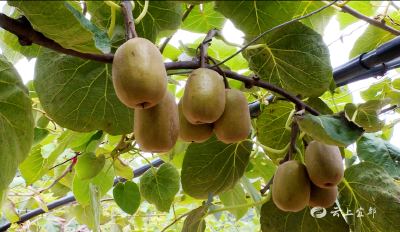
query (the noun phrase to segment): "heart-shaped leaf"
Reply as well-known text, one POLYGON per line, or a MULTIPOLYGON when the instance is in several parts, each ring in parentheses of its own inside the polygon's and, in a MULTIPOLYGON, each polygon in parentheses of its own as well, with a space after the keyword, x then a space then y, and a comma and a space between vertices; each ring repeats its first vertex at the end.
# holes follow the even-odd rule
POLYGON ((135 213, 139 206, 140 205, 141 197, 140 193, 139 188, 136 183, 135 183, 131 181, 127 181, 124 183, 119 183, 115 186, 113 190, 113 194, 116 204, 125 212, 131 215, 135 213))
MULTIPOLYGON (((314 30, 320 34, 323 35, 325 28, 328 24, 330 20, 336 13, 335 9, 329 7, 318 13, 314 14, 311 16, 301 20, 301 22, 314 30)), ((322 2, 316 1, 302 1, 300 6, 294 17, 295 18, 297 18, 303 16, 323 7, 326 5, 322 2)))
POLYGON ((226 21, 226 18, 218 12, 213 10, 213 3, 208 3, 202 4, 202 8, 201 10, 199 4, 193 8, 187 18, 183 21, 183 25, 182 29, 192 32, 199 33, 206 33, 210 30, 217 29, 222 30, 223 27, 226 21))
POLYGON ((192 197, 200 199, 207 199, 210 191, 214 197, 233 188, 243 175, 249 161, 250 153, 252 149, 252 143, 246 141, 237 143, 226 144, 219 141, 214 133, 210 139, 202 143, 194 143, 190 144, 186 152, 183 162, 181 174, 181 181, 183 190, 192 197))
POLYGON ((341 111, 340 113, 332 115, 324 115, 316 116, 308 114, 300 115, 302 116, 296 115, 294 117, 297 121, 302 131, 306 132, 309 135, 314 139, 325 144, 343 147, 355 142, 361 137, 364 132, 363 128, 348 120, 345 115, 345 111, 341 111))
POLYGON ((92 152, 86 152, 79 156, 75 169, 80 179, 83 180, 91 179, 98 175, 103 168, 105 164, 105 158, 104 154, 100 154, 99 156, 96 156, 96 154, 92 152))
POLYGON ((400 210, 399 195, 400 197, 400 186, 396 184, 393 180, 382 168, 375 164, 368 162, 363 162, 359 164, 351 166, 345 170, 344 178, 338 186, 339 191, 338 200, 347 222, 350 226, 351 231, 400 231, 400 222, 398 213, 400 210))
POLYGON ((145 174, 140 178, 140 192, 143 198, 150 203, 155 205, 158 210, 164 212, 168 212, 170 208, 175 196, 179 190, 179 173, 177 169, 173 165, 168 163, 164 163, 157 170, 154 168, 147 170, 145 174))

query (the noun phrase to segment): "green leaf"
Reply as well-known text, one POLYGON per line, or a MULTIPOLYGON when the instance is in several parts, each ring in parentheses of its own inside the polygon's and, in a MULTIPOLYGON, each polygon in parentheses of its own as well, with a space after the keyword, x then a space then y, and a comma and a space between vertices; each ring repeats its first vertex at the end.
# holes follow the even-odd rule
POLYGON ((54 164, 59 156, 68 148, 70 144, 77 140, 86 134, 74 132, 75 131, 66 130, 57 140, 59 145, 56 148, 54 143, 43 146, 39 144, 33 147, 30 154, 26 160, 18 166, 21 172, 21 173, 29 186, 44 176, 54 164))
MULTIPOLYGON (((353 97, 351 92, 347 85, 346 86, 342 86, 335 89, 334 92, 334 96, 335 102, 339 109, 339 110, 343 110, 346 103, 353 102, 353 97)), ((333 105, 332 97, 330 91, 326 91, 321 97, 322 99, 328 106, 333 112, 336 112, 336 108, 334 104, 333 105)))
POLYGON ((155 205, 158 210, 164 212, 168 212, 170 208, 175 196, 178 192, 180 187, 179 182, 179 173, 177 169, 173 165, 168 163, 163 163, 157 170, 152 168, 146 171, 140 179, 140 192, 143 198, 148 202, 155 205))
POLYGON ((188 215, 185 220, 181 231, 184 232, 204 232, 206 227, 203 218, 207 212, 209 207, 211 203, 204 204, 204 202, 203 201, 203 205, 191 211, 188 215))
POLYGON ((257 36, 271 28, 291 20, 298 10, 301 2, 293 1, 214 1, 214 9, 232 21, 236 28, 244 32, 245 35, 250 36, 257 36))
POLYGON ((381 112, 381 108, 386 105, 393 101, 389 98, 384 98, 386 99, 372 100, 362 104, 359 104, 357 107, 355 104, 351 103, 346 104, 345 108, 344 108, 347 116, 352 122, 355 114, 354 122, 363 127, 367 133, 370 133, 380 131, 384 127, 385 121, 379 119, 379 113, 381 112))
MULTIPOLYGON (((3 29, 4 30, 0 30, 0 46, 2 50, 3 54, 11 63, 15 64, 21 59, 25 56, 28 60, 28 61, 38 56, 39 51, 41 47, 40 46, 36 44, 32 44, 29 46, 21 46, 21 45, 17 36, 3 29)), ((14 8, 12 9, 14 9, 10 17, 15 19, 19 17, 20 13, 14 8)), ((3 7, 9 6, 7 4, 3 7)))
POLYGON ((93 215, 93 232, 99 232, 100 230, 100 219, 102 211, 100 200, 101 199, 100 192, 100 188, 97 186, 93 186, 90 182, 89 186, 90 192, 90 205, 92 209, 93 215))
POLYGON ((183 23, 183 25, 181 29, 197 33, 208 33, 209 30, 217 29, 222 30, 223 27, 226 21, 226 18, 218 12, 213 9, 213 2, 207 3, 202 5, 202 9, 200 9, 200 6, 196 6, 192 9, 190 13, 183 23))
POLYGON ((93 61, 84 60, 74 57, 58 53, 48 49, 42 48, 36 63, 34 85, 42 106, 49 116, 60 126, 73 130, 81 132, 90 132, 94 130, 103 130, 112 135, 132 133, 133 128, 133 122, 134 110, 124 105, 118 98, 113 87, 111 73, 112 65, 93 61))
POLYGON ((382 168, 375 164, 368 162, 363 162, 359 164, 351 166, 345 170, 344 178, 338 186, 339 191, 338 200, 342 209, 346 215, 350 213, 354 215, 347 215, 346 220, 350 227, 351 231, 371 231, 372 228, 375 231, 400 231, 400 222, 398 219, 398 213, 400 210, 399 198, 400 194, 400 186, 396 184, 393 180, 382 168), (361 218, 360 210, 363 216, 361 218))
POLYGON ((262 206, 261 211, 260 223, 262 232, 290 232, 294 231, 299 232, 318 232, 322 231, 327 232, 349 232, 349 227, 346 222, 342 216, 337 217, 332 215, 331 213, 335 205, 331 207, 323 210, 327 213, 324 217, 318 218, 313 217, 310 212, 311 208, 310 206, 306 206, 306 208, 298 212, 285 212, 278 209, 271 199, 266 203, 262 206))
POLYGON ((99 173, 103 168, 106 160, 104 154, 100 154, 99 156, 96 156, 96 154, 92 152, 86 152, 84 153, 78 157, 78 160, 76 164, 76 170, 77 174, 81 180, 86 180, 91 179, 98 175, 99 173))
POLYGON ((357 141, 361 137, 364 132, 363 128, 348 120, 345 115, 344 111, 341 111, 340 113, 332 115, 324 115, 316 116, 308 114, 305 114, 301 116, 295 115, 294 117, 297 121, 300 127, 300 129, 309 135, 314 139, 320 142, 330 145, 338 146, 342 147, 347 146, 357 141))
POLYGON ((93 229, 95 224, 95 220, 94 218, 95 214, 94 213, 91 205, 78 205, 74 206, 70 206, 69 210, 73 216, 75 216, 77 221, 81 224, 82 224, 86 225, 89 229, 93 229))
MULTIPOLYGON (((371 1, 351 1, 346 4, 346 5, 352 8, 362 14, 368 17, 372 16, 374 13, 378 8, 377 6, 373 6, 371 1)), ((352 15, 349 14, 344 12, 338 12, 337 17, 338 18, 336 18, 339 23, 340 30, 342 30, 346 27, 358 21, 358 19, 352 15)))
POLYGON ((97 176, 92 179, 88 180, 81 180, 78 175, 75 175, 73 182, 73 192, 75 197, 77 201, 83 205, 90 205, 90 183, 94 186, 100 186, 101 196, 102 197, 112 188, 113 184, 114 176, 114 172, 110 165, 112 165, 110 161, 106 159, 106 163, 101 171, 97 176))
POLYGON ((131 167, 130 166, 126 166, 122 165, 120 161, 116 160, 113 164, 116 174, 117 175, 124 178, 128 180, 132 180, 134 177, 134 175, 131 167))
POLYGON ((378 99, 383 98, 384 94, 389 90, 390 90, 389 85, 390 87, 390 79, 387 77, 377 82, 372 83, 366 90, 360 91, 360 95, 362 99, 366 101, 378 99))
POLYGON ((169 44, 167 44, 162 54, 163 56, 172 60, 173 61, 178 61, 178 56, 183 53, 177 48, 169 44))
POLYGON ((364 32, 355 42, 353 47, 349 54, 349 59, 350 59, 359 55, 363 53, 371 51, 375 49, 381 44, 390 40, 396 37, 396 36, 386 31, 374 26, 370 25, 368 25, 368 26, 364 32))
MULTIPOLYGON (((302 23, 311 28, 320 34, 323 35, 325 28, 328 24, 331 18, 336 14, 336 10, 330 7, 329 7, 318 13, 306 18, 301 20, 302 23)), ((302 1, 296 14, 293 18, 297 18, 303 16, 319 9, 325 5, 324 3, 316 1, 302 1)))
POLYGON ((304 102, 316 110, 320 113, 324 115, 333 114, 333 112, 325 102, 320 99, 322 98, 309 98, 305 101, 304 102))
MULTIPOLYGON (((286 147, 290 140, 290 131, 285 128, 286 123, 289 116, 294 107, 292 103, 285 101, 276 101, 278 102, 273 102, 266 106, 261 114, 257 118, 257 137, 260 143, 267 146, 271 148, 280 150, 286 147)), ((285 154, 284 153, 279 155, 265 151, 273 161, 277 158, 283 158, 285 154)), ((268 182, 270 180, 264 180, 268 182)))
POLYGON ((264 182, 264 183, 268 183, 273 176, 275 172, 277 167, 276 166, 270 159, 265 158, 265 154, 261 154, 263 155, 263 157, 257 158, 252 159, 252 163, 254 164, 254 168, 249 172, 244 173, 248 178, 255 179, 261 176, 263 178, 264 182))
POLYGON ((17 212, 14 202, 9 199, 6 199, 3 203, 1 207, 1 211, 7 220, 12 223, 15 223, 21 220, 20 216, 17 212))
POLYGON ((47 38, 51 39, 60 44, 63 48, 70 49, 85 53, 110 53, 110 41, 107 34, 96 26, 86 19, 84 15, 76 10, 68 3, 64 1, 52 1, 54 2, 42 1, 31 2, 29 1, 11 1, 7 3, 12 6, 18 7, 27 18, 32 25, 34 29, 39 31, 44 34, 47 38))
POLYGON ((368 161, 376 164, 383 168, 392 178, 400 179, 400 165, 397 160, 400 160, 400 149, 387 141, 377 137, 372 133, 365 133, 357 143, 357 154, 361 161, 368 161))
POLYGON ((189 145, 184 158, 181 174, 181 180, 183 191, 192 197, 200 199, 207 199, 210 191, 214 197, 233 188, 243 175, 249 161, 250 153, 252 149, 252 143, 244 141, 238 143, 224 144, 218 140, 214 133, 213 134, 210 139, 202 143, 193 143, 189 145))
MULTIPOLYGON (((234 188, 223 193, 219 195, 219 197, 221 201, 224 205, 225 207, 232 206, 236 206, 246 204, 248 203, 246 199, 246 195, 240 183, 237 183, 234 188)), ((230 213, 235 216, 236 220, 237 221, 243 217, 247 212, 249 208, 240 208, 242 209, 233 210, 229 210, 230 213)))
POLYGON ((262 80, 269 82, 290 92, 295 95, 299 94, 303 96, 317 97, 323 94, 328 88, 332 80, 332 69, 330 63, 329 51, 321 36, 310 28, 299 22, 295 22, 282 28, 275 30, 269 37, 261 39, 266 46, 262 48, 247 50, 243 52, 245 58, 248 60, 250 69, 259 75, 262 80))
MULTIPOLYGON (((250 181, 246 176, 242 176, 241 180, 241 184, 242 183, 253 202, 258 202, 262 200, 262 198, 260 192, 252 185, 250 181)), ((255 209, 257 213, 260 213, 261 210, 261 206, 259 205, 260 206, 256 206, 255 209)))
MULTIPOLYGON (((108 5, 103 1, 86 1, 88 13, 91 15, 90 21, 94 24, 101 29, 106 30, 106 32, 109 28, 111 24, 111 7, 108 5)), ((115 15, 116 17, 116 25, 124 25, 123 17, 122 13, 118 12, 117 11, 115 15)), ((118 4, 117 0, 113 2, 118 4)))
MULTIPOLYGON (((181 23, 183 12, 180 4, 169 1, 149 1, 149 4, 147 12, 145 16, 138 25, 134 26, 139 36, 147 39, 155 43, 157 37, 159 33, 163 31, 174 30, 178 29, 181 23)), ((136 6, 133 12, 133 17, 137 18, 143 10, 145 1, 135 1, 136 6)))
POLYGON ((127 181, 124 183, 119 183, 115 186, 113 190, 113 194, 116 204, 125 212, 132 215, 136 212, 140 204, 141 198, 139 188, 137 184, 131 181, 127 181))
MULTIPOLYGON (((236 52, 237 52, 237 48, 226 44, 222 41, 217 39, 213 39, 210 46, 214 51, 218 53, 218 56, 219 60, 224 60, 236 52)), ((239 53, 239 54, 234 57, 225 63, 224 64, 226 65, 232 70, 236 71, 249 68, 247 60, 239 53)))
POLYGON ((6 58, 2 55, 0 55, 0 163, 4 165, 0 169, 0 190, 6 189, 13 179, 18 169, 18 165, 24 161, 27 157, 31 148, 34 136, 34 120, 32 112, 32 108, 28 90, 24 85, 20 76, 12 64, 8 62, 6 58))
POLYGON ((35 146, 36 145, 45 139, 50 133, 50 131, 46 129, 43 129, 35 127, 34 130, 34 137, 32 146, 35 146))

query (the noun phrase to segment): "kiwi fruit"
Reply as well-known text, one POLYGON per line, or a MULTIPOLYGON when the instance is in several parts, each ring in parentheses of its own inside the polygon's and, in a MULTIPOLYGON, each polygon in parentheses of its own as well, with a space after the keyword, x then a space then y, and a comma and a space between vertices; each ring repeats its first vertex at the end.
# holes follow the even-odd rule
POLYGON ((182 100, 180 100, 178 104, 179 118, 179 134, 178 138, 183 141, 188 142, 195 142, 200 143, 206 141, 207 139, 211 137, 213 130, 213 124, 203 124, 195 125, 190 123, 186 118, 183 113, 182 108, 182 100))
POLYGON ((127 41, 118 48, 114 56, 112 72, 113 84, 118 97, 127 107, 144 109, 149 108, 161 102, 167 90, 168 79, 162 56, 158 49, 153 43, 146 39, 142 38, 134 38, 127 41))
POLYGON ((250 132, 251 128, 251 122, 247 99, 243 92, 239 90, 235 89, 225 89, 226 99, 224 112, 218 120, 214 122, 214 130, 218 139, 224 143, 233 143, 241 141, 247 138, 250 132))
POLYGON ((328 145, 314 140, 315 141, 311 141, 306 149, 305 156, 305 162, 308 174, 312 182, 316 185, 321 188, 331 188, 338 185, 342 179, 344 175, 344 171, 341 154, 339 148, 335 146, 328 145))
POLYGON ((324 208, 328 208, 334 204, 336 200, 338 194, 338 190, 337 186, 335 186, 331 188, 325 189, 327 188, 321 188, 317 186, 311 182, 311 188, 310 199, 308 204, 312 207, 316 207, 319 206, 324 208))
POLYGON ((213 70, 204 68, 200 68, 193 71, 188 77, 184 92, 182 99, 182 110, 187 120, 191 123, 197 125, 197 124, 212 123, 216 121, 221 116, 224 111, 225 105, 225 87, 223 77, 213 70))
POLYGON ((310 182, 305 165, 295 160, 291 160, 279 165, 275 173, 272 188, 272 198, 275 204, 280 210, 285 211, 296 212, 300 211, 306 207, 309 202, 310 196, 310 182))
POLYGON ((179 122, 178 107, 175 101, 175 98, 171 92, 167 91, 164 98, 159 104, 147 109, 135 109, 134 120, 134 134, 137 142, 142 151, 156 153, 166 152, 172 149, 177 142, 179 130, 179 122))

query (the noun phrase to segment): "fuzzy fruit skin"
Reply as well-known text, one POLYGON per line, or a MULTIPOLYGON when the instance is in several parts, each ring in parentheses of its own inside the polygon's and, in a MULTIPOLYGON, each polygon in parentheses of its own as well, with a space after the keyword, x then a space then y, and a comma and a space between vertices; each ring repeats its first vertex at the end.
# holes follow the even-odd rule
POLYGON ((344 171, 341 154, 339 148, 335 146, 328 145, 314 140, 310 142, 306 150, 305 155, 305 162, 309 176, 312 182, 316 185, 321 188, 331 188, 339 184, 342 179, 344 175, 344 171))
POLYGON ((168 79, 162 56, 158 49, 153 43, 146 39, 142 38, 134 38, 129 40, 119 47, 115 54, 113 62, 112 74, 114 87, 118 97, 126 106, 133 108, 149 108, 161 102, 167 90, 168 79))
POLYGON ((221 76, 215 71, 204 68, 200 68, 193 71, 188 77, 184 92, 182 99, 182 107, 184 115, 190 123, 197 125, 197 124, 212 123, 216 121, 223 113, 225 106, 225 87, 222 76, 221 76))
POLYGON ((143 151, 155 153, 166 152, 172 149, 177 141, 179 130, 179 121, 178 108, 174 97, 171 92, 167 91, 163 100, 155 106, 147 109, 135 109, 134 122, 134 134, 137 142, 143 151))
POLYGON ((243 92, 239 90, 235 89, 225 89, 226 97, 225 109, 223 113, 219 119, 214 123, 214 130, 219 140, 224 143, 235 143, 243 140, 247 138, 250 132, 251 128, 251 122, 247 99, 243 92))
POLYGON ((298 212, 305 208, 309 201, 310 197, 310 182, 305 165, 295 160, 291 160, 279 165, 275 173, 273 182, 272 191, 272 198, 276 206, 283 211, 298 212))
POLYGON ((213 130, 213 124, 205 124, 195 125, 190 123, 186 118, 183 113, 182 108, 182 100, 178 103, 179 119, 179 126, 180 126, 178 138, 183 141, 188 142, 195 142, 200 143, 205 141, 211 137, 213 130))
POLYGON ((311 190, 310 199, 308 204, 312 207, 316 207, 319 206, 324 208, 328 208, 334 204, 338 194, 338 190, 337 186, 328 189, 322 188, 321 188, 317 186, 311 182, 311 190))

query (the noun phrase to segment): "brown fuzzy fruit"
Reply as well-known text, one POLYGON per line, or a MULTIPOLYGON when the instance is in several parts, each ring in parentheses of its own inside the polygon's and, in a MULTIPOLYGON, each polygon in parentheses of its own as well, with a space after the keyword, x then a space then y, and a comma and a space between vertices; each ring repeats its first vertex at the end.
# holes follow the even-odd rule
POLYGON ((311 188, 310 199, 308 204, 312 207, 316 207, 319 206, 324 208, 328 208, 334 204, 338 194, 338 190, 337 186, 328 189, 324 188, 321 188, 317 186, 311 182, 311 188))
POLYGON ((179 132, 179 139, 186 142, 195 142, 200 143, 206 141, 207 139, 211 137, 213 130, 213 124, 203 124, 195 125, 190 123, 186 118, 183 113, 182 108, 182 100, 178 103, 179 119, 179 123, 180 127, 179 132))
POLYGON ((223 79, 217 72, 210 69, 200 68, 193 71, 188 77, 184 92, 182 99, 182 109, 185 116, 190 123, 195 124, 213 123, 221 116, 225 108, 225 87, 223 79))
POLYGON ((305 155, 305 162, 307 169, 308 174, 312 182, 316 185, 321 188, 331 188, 338 185, 342 179, 344 175, 344 171, 341 154, 339 148, 335 146, 328 145, 314 140, 310 142, 306 150, 305 155))
POLYGON ((146 152, 156 153, 167 152, 173 148, 178 138, 179 128, 179 120, 178 109, 175 98, 171 92, 167 91, 163 100, 157 105, 147 109, 135 109, 134 122, 134 134, 137 142, 142 150, 146 152))
POLYGON ((219 140, 226 144, 238 142, 243 140, 247 138, 250 132, 251 128, 251 122, 247 99, 243 92, 239 90, 235 89, 225 89, 226 97, 225 109, 223 113, 219 119, 214 123, 214 130, 219 140))
POLYGON ((167 90, 168 80, 162 56, 158 49, 153 43, 146 39, 142 38, 135 38, 129 40, 119 47, 115 54, 113 62, 112 74, 114 87, 118 97, 123 103, 129 107, 143 109, 149 108, 161 102, 167 90))
POLYGON ((284 163, 279 166, 276 171, 274 177, 272 189, 272 198, 276 206, 283 211, 298 212, 305 208, 309 201, 310 197, 310 182, 305 165, 295 160, 291 160, 284 163))

